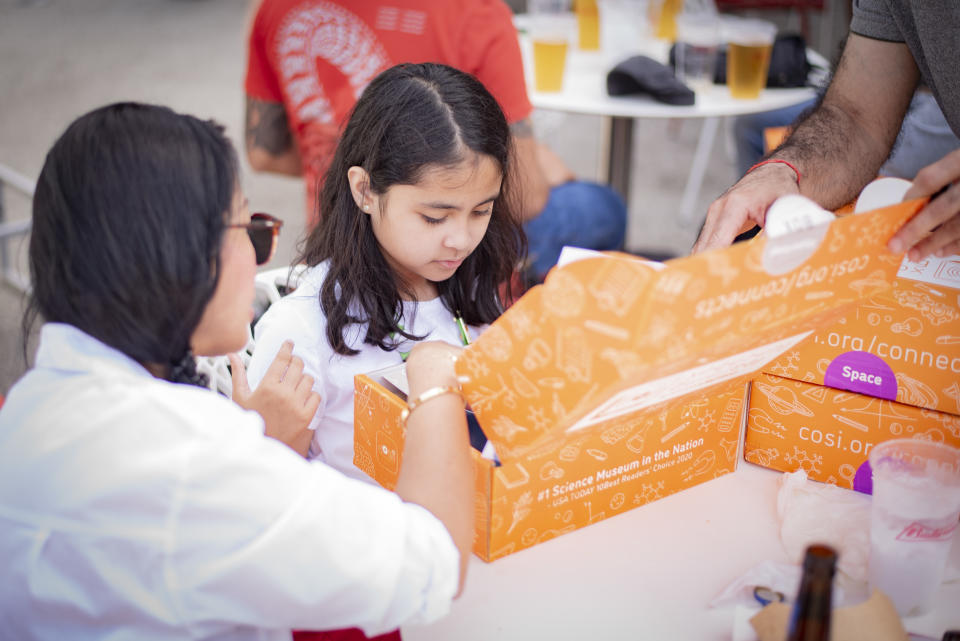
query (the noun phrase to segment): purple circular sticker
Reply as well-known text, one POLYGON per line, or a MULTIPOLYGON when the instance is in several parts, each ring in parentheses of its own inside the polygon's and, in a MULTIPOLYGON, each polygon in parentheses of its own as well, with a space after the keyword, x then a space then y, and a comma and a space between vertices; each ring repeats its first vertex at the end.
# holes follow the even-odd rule
POLYGON ((853 481, 853 488, 854 490, 865 494, 872 495, 872 469, 869 460, 865 460, 859 467, 856 472, 853 481))
POLYGON ((897 382, 894 373, 888 364, 877 356, 868 352, 858 351, 851 351, 840 355, 833 359, 826 371, 824 379, 824 384, 830 387, 849 391, 890 400, 896 400, 897 382))

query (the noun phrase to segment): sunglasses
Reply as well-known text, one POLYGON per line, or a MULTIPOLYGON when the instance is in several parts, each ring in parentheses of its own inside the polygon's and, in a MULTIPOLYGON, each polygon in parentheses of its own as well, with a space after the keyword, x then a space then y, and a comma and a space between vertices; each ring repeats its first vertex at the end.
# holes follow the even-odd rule
POLYGON ((265 213, 253 213, 249 223, 237 224, 231 224, 227 227, 236 228, 245 228, 254 248, 257 265, 262 265, 268 262, 273 256, 276 250, 278 234, 283 224, 282 220, 265 213))

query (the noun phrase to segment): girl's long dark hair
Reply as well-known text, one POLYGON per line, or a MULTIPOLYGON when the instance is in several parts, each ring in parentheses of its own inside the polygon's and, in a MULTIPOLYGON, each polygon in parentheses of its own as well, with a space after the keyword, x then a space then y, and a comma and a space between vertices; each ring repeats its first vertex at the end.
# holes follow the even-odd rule
POLYGON ((93 111, 75 120, 49 150, 35 190, 29 260, 33 291, 23 323, 25 337, 38 313, 48 322, 68 323, 141 363, 159 365, 174 382, 204 384, 204 377, 196 372, 189 342, 218 281, 220 247, 238 180, 236 155, 221 126, 157 106, 119 102, 93 111))
POLYGON ((418 340, 399 326, 402 313, 402 294, 407 294, 390 269, 374 237, 369 215, 361 212, 352 195, 347 176, 348 169, 355 165, 367 171, 370 192, 382 196, 393 184, 415 185, 428 169, 459 165, 469 153, 483 154, 495 160, 504 177, 500 195, 494 202, 490 223, 482 241, 451 278, 436 284, 442 301, 450 311, 459 311, 464 321, 474 326, 491 322, 502 313, 501 286, 509 296, 510 278, 526 250, 526 239, 510 203, 508 177, 511 152, 510 130, 499 104, 476 78, 450 67, 437 64, 405 64, 388 69, 373 80, 354 107, 327 174, 320 195, 321 222, 310 233, 299 261, 313 266, 329 259, 329 270, 318 297, 327 321, 327 339, 335 352, 349 356, 358 352, 343 337, 348 325, 366 323, 364 342, 388 350, 396 348, 400 336, 418 340))

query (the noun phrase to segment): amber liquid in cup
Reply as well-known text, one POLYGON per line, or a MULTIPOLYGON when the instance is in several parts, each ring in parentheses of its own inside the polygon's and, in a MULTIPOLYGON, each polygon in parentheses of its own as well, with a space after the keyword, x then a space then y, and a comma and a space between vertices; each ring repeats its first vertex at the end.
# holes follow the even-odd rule
POLYGON ((535 87, 538 92, 557 92, 562 91, 564 71, 568 45, 567 40, 553 39, 543 39, 533 38, 534 69, 535 87))
POLYGON ((732 42, 728 46, 727 69, 727 83, 733 98, 744 99, 754 99, 759 97, 761 91, 766 85, 772 47, 772 43, 764 44, 740 44, 732 42))
POLYGON ((575 0, 575 9, 578 27, 578 45, 580 50, 599 50, 600 46, 599 21, 599 14, 596 0, 575 0))
POLYGON ((683 8, 683 0, 659 0, 659 10, 656 14, 655 25, 656 23, 655 34, 656 38, 672 42, 676 40, 677 25, 676 20, 676 16, 683 8))

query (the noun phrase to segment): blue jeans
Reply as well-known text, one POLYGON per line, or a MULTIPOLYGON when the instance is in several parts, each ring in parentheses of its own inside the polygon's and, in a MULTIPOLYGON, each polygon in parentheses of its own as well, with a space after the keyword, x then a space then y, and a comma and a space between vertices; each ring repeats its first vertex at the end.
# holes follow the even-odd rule
POLYGON ((529 251, 530 277, 542 281, 551 267, 556 264, 562 247, 566 245, 597 250, 621 250, 625 240, 627 210, 622 198, 608 186, 582 181, 572 181, 552 188, 546 206, 537 217, 525 223, 524 227, 528 240, 529 251))
POLYGON ((771 111, 738 116, 735 120, 733 134, 735 142, 737 155, 737 168, 740 176, 744 175, 748 169, 761 159, 764 154, 764 140, 763 133, 765 128, 791 125, 806 109, 814 105, 816 101, 812 99, 800 104, 771 111))

